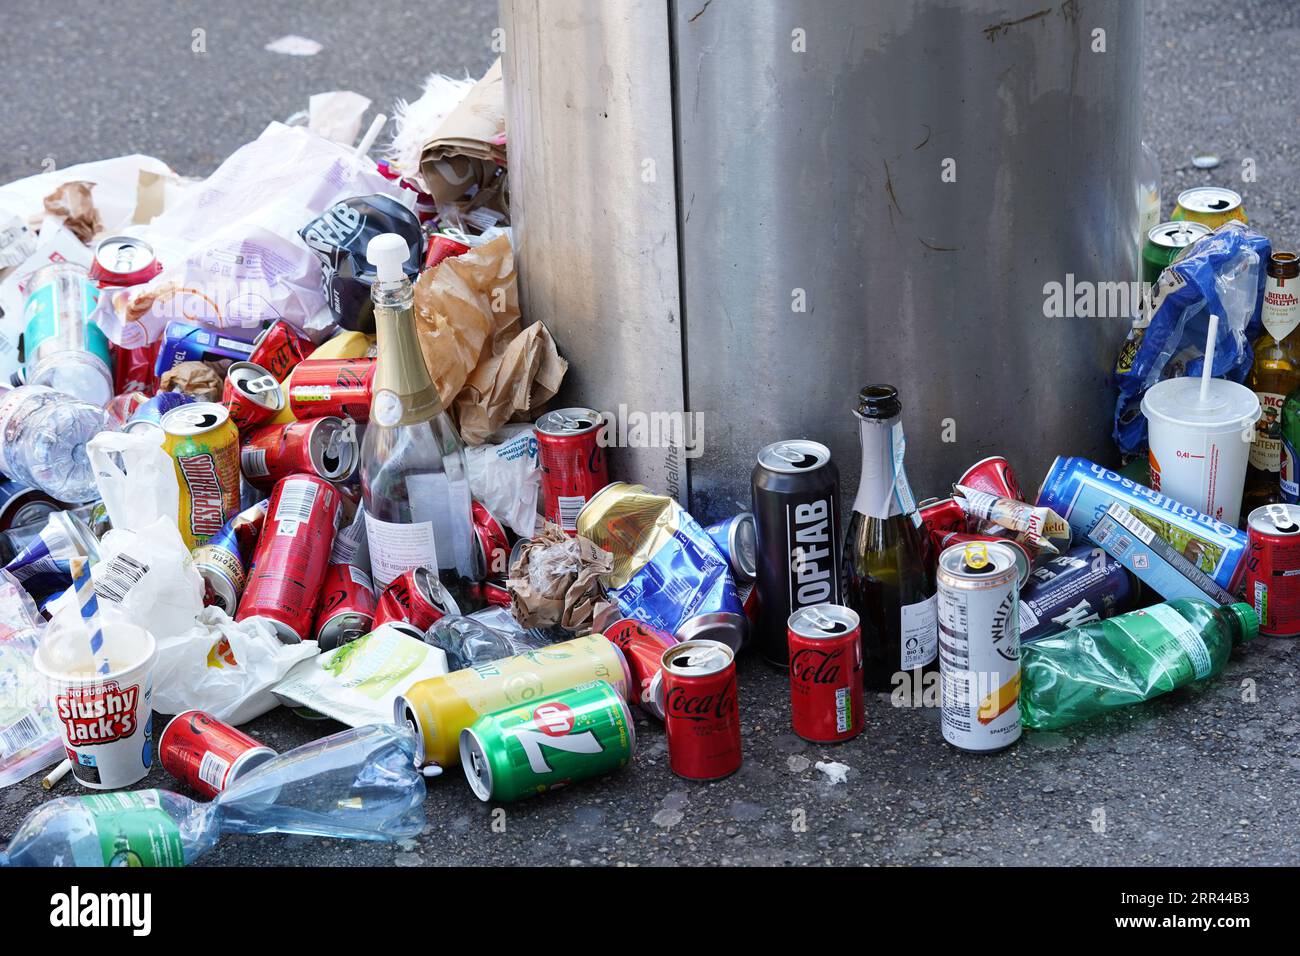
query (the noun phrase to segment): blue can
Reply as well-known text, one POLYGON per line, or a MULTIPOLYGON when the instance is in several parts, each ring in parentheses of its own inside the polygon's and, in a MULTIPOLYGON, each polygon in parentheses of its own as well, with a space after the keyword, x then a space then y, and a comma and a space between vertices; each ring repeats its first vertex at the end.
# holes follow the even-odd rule
POLYGON ((756 575, 756 557, 757 549, 754 516, 748 512, 743 512, 726 520, 709 526, 705 530, 728 560, 735 581, 745 583, 752 581, 756 575))
POLYGON ((181 392, 168 391, 158 393, 137 408, 124 426, 124 430, 129 432, 138 430, 142 427, 155 426, 161 428, 161 417, 174 408, 194 402, 194 398, 181 392))
POLYGON ((248 361, 255 345, 196 324, 178 321, 169 321, 165 327, 155 366, 155 375, 160 378, 163 374, 182 362, 227 359, 234 361, 248 361))
POLYGON ((1118 502, 1169 544, 1193 565, 1211 577, 1224 589, 1233 593, 1243 571, 1248 542, 1245 532, 1125 477, 1116 471, 1082 458, 1060 456, 1055 459, 1039 491, 1036 505, 1050 508, 1067 521, 1076 541, 1086 540, 1089 531, 1112 504, 1118 502))
POLYGON ((1141 586, 1123 565, 1094 544, 1084 544, 1044 562, 1034 570, 1020 592, 1019 617, 1021 642, 1031 642, 1085 623, 1108 618, 1136 608, 1141 586))

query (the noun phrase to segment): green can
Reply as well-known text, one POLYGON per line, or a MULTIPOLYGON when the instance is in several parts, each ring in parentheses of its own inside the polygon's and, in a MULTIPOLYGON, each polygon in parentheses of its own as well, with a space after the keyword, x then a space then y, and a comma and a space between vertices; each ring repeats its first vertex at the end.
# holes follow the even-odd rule
POLYGON ((462 765, 472 790, 483 801, 509 802, 620 769, 630 763, 635 747, 635 731, 628 706, 622 696, 606 681, 594 681, 479 718, 461 733, 459 744, 462 765))
POLYGON ((1173 263, 1183 249, 1212 231, 1209 227, 1199 222, 1187 220, 1162 223, 1149 230, 1144 246, 1142 256, 1142 280, 1148 285, 1157 282, 1163 270, 1173 263))

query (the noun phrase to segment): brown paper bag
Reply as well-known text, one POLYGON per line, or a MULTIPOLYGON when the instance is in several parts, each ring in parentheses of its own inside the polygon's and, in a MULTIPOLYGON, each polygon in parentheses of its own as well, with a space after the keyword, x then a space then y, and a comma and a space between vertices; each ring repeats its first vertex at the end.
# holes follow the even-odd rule
POLYGON ((62 218, 65 226, 84 244, 89 244, 92 239, 104 226, 93 201, 91 191, 94 183, 79 181, 68 181, 44 198, 44 208, 49 215, 62 218))

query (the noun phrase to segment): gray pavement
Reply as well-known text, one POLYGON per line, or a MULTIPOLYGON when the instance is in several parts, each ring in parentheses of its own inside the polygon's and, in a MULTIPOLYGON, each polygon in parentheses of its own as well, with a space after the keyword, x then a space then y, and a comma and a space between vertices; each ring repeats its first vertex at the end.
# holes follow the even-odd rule
MULTIPOLYGON (((1223 679, 1064 733, 1029 733, 1009 752, 976 758, 945 746, 934 709, 893 708, 887 695, 869 696, 867 733, 838 748, 807 745, 790 734, 784 677, 749 658, 739 666, 746 763, 733 778, 710 784, 692 784, 670 774, 660 725, 638 717, 638 760, 620 775, 507 807, 503 830, 455 774, 430 782, 427 831, 398 847, 281 837, 226 839, 206 862, 225 865, 654 864, 1199 864, 1250 865, 1296 863, 1300 792, 1300 697, 1294 643, 1261 639, 1237 655, 1223 679), (814 764, 834 760, 851 767, 847 782, 834 786, 814 764)), ((0 75, 4 75, 2 181, 37 170, 46 155, 63 164, 136 150, 158 155, 184 173, 203 174, 265 123, 303 107, 310 92, 351 87, 382 102, 415 94, 426 70, 478 73, 488 64, 494 3, 222 3, 218 13, 193 14, 166 3, 104 5, 74 0, 39 18, 11 0, 0 6, 4 22, 24 27, 0 31, 0 75), (262 52, 264 42, 294 32, 326 44, 317 58, 295 59, 262 52), (193 27, 207 28, 209 55, 197 61, 188 49, 193 27)), ((1300 64, 1300 8, 1290 0, 1236 0, 1233 4, 1149 0, 1147 32, 1147 135, 1163 161, 1166 214, 1179 188, 1207 181, 1243 190, 1253 222, 1284 246, 1297 244, 1297 105, 1293 79, 1300 64), (1217 152, 1224 164, 1210 173, 1192 169, 1189 159, 1201 152, 1217 152), (1241 161, 1255 159, 1257 181, 1241 183, 1241 161)), ((338 726, 303 721, 281 708, 246 729, 283 751, 338 726)), ((0 792, 0 841, 47 795, 30 781, 0 792)), ((156 769, 148 785, 174 785, 156 769)))

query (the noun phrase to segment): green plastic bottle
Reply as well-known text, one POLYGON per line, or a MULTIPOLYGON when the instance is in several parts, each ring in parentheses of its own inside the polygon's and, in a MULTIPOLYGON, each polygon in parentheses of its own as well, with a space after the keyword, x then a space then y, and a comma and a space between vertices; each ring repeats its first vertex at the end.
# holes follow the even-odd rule
POLYGON ((1260 621, 1252 606, 1241 602, 1220 607, 1204 599, 1182 598, 1078 627, 1022 646, 1020 705, 1023 725, 1035 729, 1058 729, 1116 708, 1138 703, 1223 672, 1233 648, 1256 637, 1260 621))

